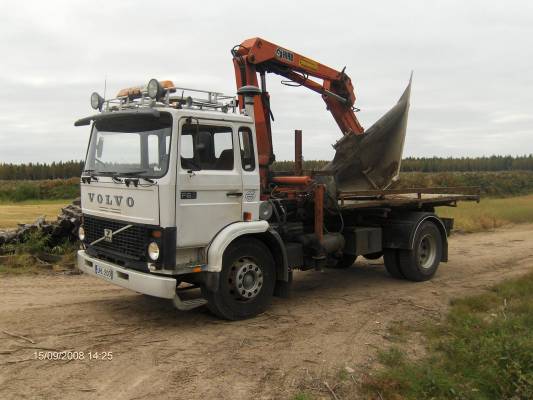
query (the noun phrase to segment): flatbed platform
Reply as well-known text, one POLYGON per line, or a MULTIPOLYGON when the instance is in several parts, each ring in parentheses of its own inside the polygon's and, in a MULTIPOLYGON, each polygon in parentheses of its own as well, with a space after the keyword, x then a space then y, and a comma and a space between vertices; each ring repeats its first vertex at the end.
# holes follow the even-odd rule
POLYGON ((371 190, 347 192, 341 192, 338 196, 339 206, 344 210, 355 209, 372 208, 395 207, 423 208, 425 206, 448 206, 455 207, 458 201, 474 201, 479 202, 480 198, 480 189, 477 187, 436 187, 432 188, 393 189, 387 190, 371 190))

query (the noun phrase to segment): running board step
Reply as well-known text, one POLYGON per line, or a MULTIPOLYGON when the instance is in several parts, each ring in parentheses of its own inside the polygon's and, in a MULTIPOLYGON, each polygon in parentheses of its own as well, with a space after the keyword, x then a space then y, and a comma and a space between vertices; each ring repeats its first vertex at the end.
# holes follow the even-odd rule
POLYGON ((193 309, 204 305, 207 304, 207 300, 203 298, 199 298, 188 300, 181 300, 179 296, 177 294, 173 299, 174 306, 179 310, 182 311, 188 311, 193 309))

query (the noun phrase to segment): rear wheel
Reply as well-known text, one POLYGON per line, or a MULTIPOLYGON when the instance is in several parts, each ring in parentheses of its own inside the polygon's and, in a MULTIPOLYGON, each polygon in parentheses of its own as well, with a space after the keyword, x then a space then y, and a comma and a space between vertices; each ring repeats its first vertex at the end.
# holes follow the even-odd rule
POLYGON ((252 238, 248 239, 240 239, 231 244, 224 253, 222 270, 220 274, 218 291, 211 291, 204 288, 204 295, 208 301, 208 308, 216 315, 224 319, 235 320, 250 318, 266 310, 270 303, 273 295, 275 279, 274 261, 268 248, 261 241, 252 238))
POLYGON ((422 224, 416 234, 412 250, 401 250, 399 253, 399 262, 401 271, 406 278, 412 281, 425 281, 431 279, 437 271, 442 255, 442 236, 437 226, 432 222, 427 221, 422 224))
POLYGON ((399 251, 396 249, 384 249, 384 261, 387 272, 393 277, 397 279, 403 279, 405 278, 401 271, 399 261, 399 251))

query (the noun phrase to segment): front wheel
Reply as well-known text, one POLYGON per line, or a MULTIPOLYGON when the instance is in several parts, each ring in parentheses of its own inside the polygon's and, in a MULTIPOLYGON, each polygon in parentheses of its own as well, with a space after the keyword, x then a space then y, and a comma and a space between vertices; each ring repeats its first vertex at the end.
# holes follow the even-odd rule
POLYGON ((238 320, 252 317, 266 310, 272 299, 275 283, 275 272, 273 258, 268 248, 261 242, 252 238, 247 239, 240 239, 229 245, 224 254, 222 270, 220 276, 218 290, 211 291, 203 287, 204 295, 208 301, 208 308, 216 315, 227 320, 238 320))
POLYGON ((436 272, 440 263, 442 255, 442 236, 437 226, 432 222, 427 221, 421 225, 415 236, 412 250, 400 250, 398 256, 400 268, 402 273, 408 280, 415 281, 425 281, 431 279, 436 272))

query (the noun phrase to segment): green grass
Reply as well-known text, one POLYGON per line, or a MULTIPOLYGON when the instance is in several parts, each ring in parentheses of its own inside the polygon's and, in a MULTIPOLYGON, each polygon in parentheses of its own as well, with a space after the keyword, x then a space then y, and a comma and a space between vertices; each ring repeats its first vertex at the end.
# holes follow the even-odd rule
POLYGON ((384 366, 384 370, 373 377, 368 377, 364 384, 364 390, 371 399, 378 393, 385 399, 463 399, 467 400, 510 399, 533 399, 533 273, 524 277, 504 282, 494 287, 487 293, 454 301, 449 314, 444 323, 429 326, 424 333, 428 340, 428 353, 423 359, 415 361, 408 360, 400 348, 394 347, 378 355, 379 359, 384 366))
POLYGON ((460 202, 456 208, 446 207, 441 207, 437 209, 437 214, 442 217, 450 217, 455 219, 455 230, 467 232, 473 232, 487 230, 510 224, 533 222, 533 195, 516 197, 497 199, 491 198, 482 199, 480 203, 470 202, 460 202))

